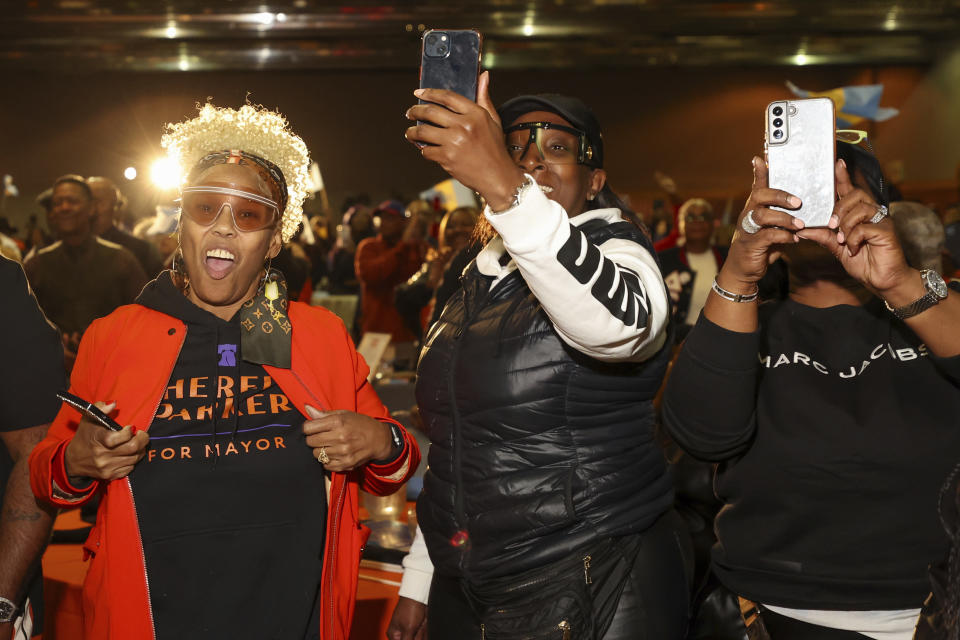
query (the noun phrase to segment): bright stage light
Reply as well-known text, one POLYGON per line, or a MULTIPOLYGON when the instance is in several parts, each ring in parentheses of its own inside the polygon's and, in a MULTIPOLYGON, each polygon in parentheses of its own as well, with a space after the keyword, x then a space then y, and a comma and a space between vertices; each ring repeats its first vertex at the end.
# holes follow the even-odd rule
POLYGON ((130 166, 124 170, 123 174, 126 179, 131 181, 137 178, 138 173, 136 167, 130 166))
POLYGON ((173 159, 168 157, 164 157, 156 160, 151 167, 150 173, 151 181, 158 187, 162 189, 173 189, 179 185, 181 177, 179 167, 173 159))

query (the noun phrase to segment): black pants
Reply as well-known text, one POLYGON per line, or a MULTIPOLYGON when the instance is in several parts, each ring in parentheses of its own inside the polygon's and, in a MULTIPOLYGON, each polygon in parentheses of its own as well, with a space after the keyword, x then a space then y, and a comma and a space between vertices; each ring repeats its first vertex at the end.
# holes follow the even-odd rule
MULTIPOLYGON (((678 640, 684 637, 687 628, 689 608, 689 581, 692 574, 692 551, 686 531, 679 517, 671 510, 641 534, 642 546, 619 601, 613 621, 602 640, 678 640)), ((435 574, 431 586, 429 599, 428 636, 436 639, 477 640, 481 637, 480 622, 464 596, 459 579, 435 574)))

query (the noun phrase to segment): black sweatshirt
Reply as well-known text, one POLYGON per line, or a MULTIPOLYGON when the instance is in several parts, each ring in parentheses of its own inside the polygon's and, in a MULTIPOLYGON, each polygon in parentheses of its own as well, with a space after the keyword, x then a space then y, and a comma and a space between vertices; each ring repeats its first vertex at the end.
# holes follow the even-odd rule
POLYGON ((664 394, 663 421, 677 444, 696 457, 718 463, 715 488, 724 506, 714 523, 719 539, 713 550, 713 568, 723 583, 738 594, 762 603, 795 608, 847 610, 902 609, 920 607, 929 589, 926 566, 942 557, 948 544, 937 515, 938 490, 960 456, 960 357, 937 358, 877 300, 863 307, 842 305, 818 310, 789 300, 760 306, 760 332, 735 334, 702 317, 687 339, 664 394))
POLYGON ((130 475, 144 551, 152 610, 157 639, 242 638, 299 640, 318 637, 320 627, 310 624, 319 589, 326 514, 325 478, 302 434, 303 417, 260 365, 242 361, 239 314, 227 322, 192 304, 173 286, 166 272, 146 287, 137 302, 186 322, 186 338, 149 432, 151 439, 147 454, 130 475))

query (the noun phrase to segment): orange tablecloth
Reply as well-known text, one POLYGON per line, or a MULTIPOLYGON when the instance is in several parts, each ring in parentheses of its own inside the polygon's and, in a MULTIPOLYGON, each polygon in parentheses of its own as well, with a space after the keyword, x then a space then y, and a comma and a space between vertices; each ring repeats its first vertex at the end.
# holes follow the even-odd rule
MULTIPOLYGON (((45 613, 44 640, 79 640, 82 630, 81 607, 81 585, 88 566, 82 560, 82 547, 78 544, 58 544, 49 546, 43 557, 45 613)), ((383 566, 365 562, 361 565, 357 604, 350 640, 381 640, 385 638, 386 628, 398 598, 398 586, 381 582, 400 583, 401 573, 384 570, 383 566)), ((87 526, 80 518, 79 509, 61 513, 55 524, 55 529, 73 529, 87 526)))

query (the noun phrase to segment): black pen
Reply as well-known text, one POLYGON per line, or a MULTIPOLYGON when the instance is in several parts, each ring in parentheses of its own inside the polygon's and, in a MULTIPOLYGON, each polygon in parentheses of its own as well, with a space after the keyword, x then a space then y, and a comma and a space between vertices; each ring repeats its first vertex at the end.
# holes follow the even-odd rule
POLYGON ((65 391, 56 392, 57 397, 71 406, 82 412, 104 427, 112 431, 120 431, 124 428, 121 426, 93 404, 65 391))

